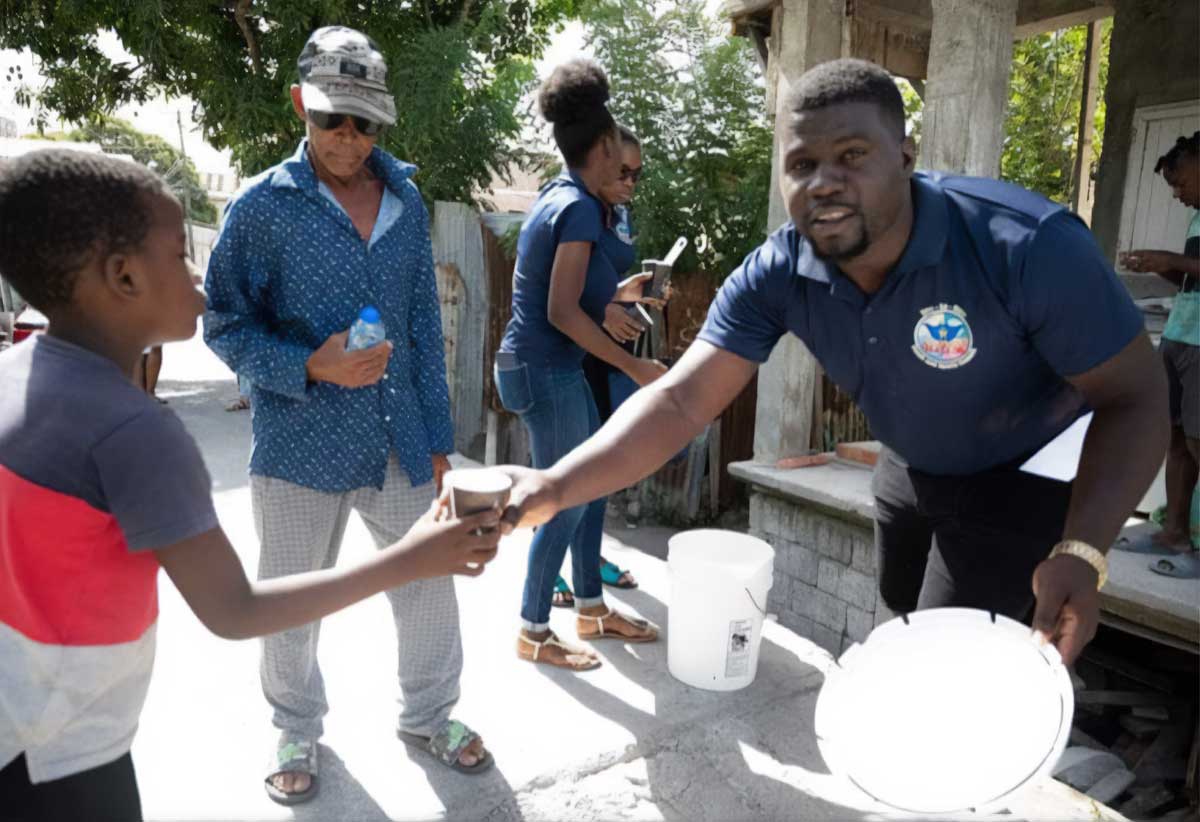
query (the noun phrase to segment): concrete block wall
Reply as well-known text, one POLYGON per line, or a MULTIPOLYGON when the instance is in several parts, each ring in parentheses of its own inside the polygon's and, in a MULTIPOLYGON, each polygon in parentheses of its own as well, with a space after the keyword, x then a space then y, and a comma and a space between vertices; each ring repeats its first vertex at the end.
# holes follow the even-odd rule
POLYGON ((773 583, 768 599, 768 611, 777 614, 780 623, 835 655, 839 654, 855 642, 863 641, 874 626, 895 616, 879 598, 875 569, 873 532, 870 524, 841 518, 816 507, 755 490, 750 498, 750 533, 772 545, 776 552, 773 583))

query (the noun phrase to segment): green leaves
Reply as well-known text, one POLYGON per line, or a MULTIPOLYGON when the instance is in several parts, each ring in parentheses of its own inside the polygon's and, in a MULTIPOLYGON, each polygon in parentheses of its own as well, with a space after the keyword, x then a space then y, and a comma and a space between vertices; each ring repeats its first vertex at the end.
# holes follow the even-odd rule
POLYGON ((773 134, 766 117, 764 89, 748 42, 723 36, 716 22, 706 17, 702 0, 662 4, 649 0, 602 0, 587 14, 588 41, 609 76, 613 97, 610 107, 617 119, 636 133, 642 142, 644 172, 633 205, 641 252, 646 256, 666 253, 679 235, 688 237, 690 246, 676 266, 678 272, 701 271, 719 280, 729 273, 765 237, 773 134))
MULTIPOLYGON (((1004 130, 1000 177, 1062 203, 1069 201, 1074 183, 1073 177, 1086 50, 1086 25, 1028 38, 1015 44, 1004 130)), ((923 102, 906 81, 900 84, 910 130, 919 143, 923 102)), ((1099 163, 1105 120, 1105 100, 1100 92, 1095 115, 1093 136, 1094 166, 1099 163)), ((1107 82, 1109 44, 1112 26, 1111 18, 1103 23, 1099 86, 1102 91, 1107 82)))
MULTIPOLYGON (((1074 160, 1077 148, 1079 115, 1085 64, 1087 26, 1080 26, 1030 38, 1015 44, 1000 177, 1064 203, 1069 201, 1074 183, 1074 160)), ((1098 161, 1104 124, 1104 103, 1102 95, 1097 108, 1093 146, 1098 161)), ((1111 19, 1102 28, 1101 88, 1106 75, 1111 19)))
POLYGON ((467 201, 490 184, 492 173, 523 154, 516 144, 522 125, 515 112, 520 98, 533 81, 532 59, 540 55, 556 26, 579 10, 583 0, 339 0, 195 0, 26 0, 0 0, 0 48, 28 48, 39 58, 47 87, 19 91, 20 102, 37 104, 73 123, 87 123, 131 102, 145 102, 158 93, 192 98, 206 139, 217 148, 230 148, 242 176, 250 176, 288 157, 303 134, 303 124, 293 113, 287 90, 296 79, 295 59, 313 28, 340 23, 366 32, 379 43, 389 63, 389 81, 398 99, 400 122, 380 141, 383 147, 422 168, 416 180, 425 198, 467 201), (97 46, 99 31, 113 30, 134 62, 113 64, 97 46), (238 5, 245 7, 244 31, 238 20, 238 5))
POLYGON ((191 160, 184 161, 182 155, 167 141, 155 135, 145 134, 123 120, 100 117, 95 118, 67 136, 69 140, 99 143, 106 152, 131 155, 135 161, 152 167, 165 178, 180 201, 189 205, 189 217, 196 221, 215 224, 218 216, 216 209, 209 200, 191 160))

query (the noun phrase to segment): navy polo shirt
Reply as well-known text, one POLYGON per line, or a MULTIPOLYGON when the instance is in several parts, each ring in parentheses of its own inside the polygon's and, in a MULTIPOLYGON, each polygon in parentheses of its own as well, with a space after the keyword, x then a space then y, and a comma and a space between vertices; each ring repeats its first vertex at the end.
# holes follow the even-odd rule
POLYGON ((603 323, 606 307, 616 292, 619 277, 609 258, 598 249, 605 230, 605 210, 600 200, 591 194, 577 175, 569 170, 543 188, 520 232, 513 283, 512 314, 499 350, 517 354, 519 359, 529 364, 566 368, 580 365, 585 351, 551 324, 547 315, 551 272, 558 245, 569 242, 587 242, 593 244, 579 305, 598 325, 603 323))
POLYGON ((834 381, 864 410, 874 435, 915 469, 934 474, 968 475, 1033 453, 1087 411, 1082 395, 1064 379, 1087 371, 1117 355, 1143 328, 1142 317, 1084 224, 1065 208, 1016 186, 992 180, 920 173, 913 177, 914 225, 907 247, 878 292, 868 297, 832 263, 820 260, 790 222, 774 233, 727 279, 718 294, 699 338, 751 361, 765 362, 778 339, 788 331, 802 340, 834 381))

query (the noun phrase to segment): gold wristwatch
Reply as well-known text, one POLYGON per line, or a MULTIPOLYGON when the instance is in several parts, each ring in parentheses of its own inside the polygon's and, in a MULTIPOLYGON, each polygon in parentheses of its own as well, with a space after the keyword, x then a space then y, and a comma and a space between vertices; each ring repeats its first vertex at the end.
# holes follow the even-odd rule
POLYGON ((1107 580, 1108 574, 1108 565, 1106 555, 1087 543, 1079 540, 1064 540, 1055 545, 1049 558, 1060 555, 1068 555, 1076 557, 1088 563, 1098 573, 1097 590, 1101 589, 1107 580))

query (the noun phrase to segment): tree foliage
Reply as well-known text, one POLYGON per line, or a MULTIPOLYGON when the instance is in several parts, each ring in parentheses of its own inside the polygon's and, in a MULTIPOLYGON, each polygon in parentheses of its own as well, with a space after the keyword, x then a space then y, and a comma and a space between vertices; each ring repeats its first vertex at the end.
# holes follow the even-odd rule
POLYGON ((295 60, 312 29, 337 23, 367 32, 379 43, 389 63, 389 84, 397 99, 400 122, 381 139, 383 147, 421 167, 419 184, 428 199, 468 200, 521 155, 515 141, 522 124, 517 105, 534 77, 532 63, 560 22, 577 12, 577 0, 146 0, 28 0, 13 7, 6 2, 0 26, 0 47, 32 50, 48 83, 42 89, 20 88, 20 102, 53 112, 72 123, 87 123, 128 103, 145 103, 158 94, 191 97, 206 141, 218 148, 229 148, 242 175, 251 175, 287 157, 304 132, 290 105, 287 90, 297 79, 295 60), (99 47, 99 31, 112 29, 135 63, 112 62, 99 47))
MULTIPOLYGON (((1078 140, 1078 126, 1085 72, 1087 26, 1080 26, 1029 38, 1015 44, 1008 109, 1005 122, 1005 139, 1001 162, 1001 177, 1035 191, 1059 202, 1068 202, 1074 185, 1074 164, 1078 140)), ((1096 112, 1093 139, 1094 158, 1098 161, 1102 145, 1105 109, 1102 94, 1096 112)), ((1100 86, 1106 82, 1111 22, 1109 18, 1102 27, 1100 86)))
MULTIPOLYGON (((1078 140, 1078 126, 1085 66, 1087 26, 1080 26, 1032 37, 1015 44, 1005 121, 1005 134, 1001 159, 1001 179, 1020 185, 1063 204, 1069 201, 1074 183, 1074 162, 1078 140)), ((901 87, 910 129, 919 141, 922 105, 920 99, 906 82, 901 87)), ((1086 170, 1090 175, 1099 163, 1105 122, 1105 101, 1099 91, 1094 121, 1092 167, 1086 170)), ((1112 18, 1102 24, 1099 89, 1107 85, 1109 47, 1112 18)))
POLYGON ((689 238, 690 248, 675 268, 680 271, 703 271, 719 277, 728 273, 763 239, 766 228, 772 141, 758 69, 747 40, 722 36, 715 21, 705 16, 703 0, 685 0, 667 5, 650 0, 602 0, 587 14, 588 42, 608 74, 614 96, 609 106, 618 120, 633 130, 642 142, 644 172, 633 206, 641 253, 647 257, 665 254, 680 234, 689 238))
POLYGON ((167 141, 156 135, 143 133, 126 121, 114 118, 101 117, 89 121, 66 136, 67 140, 98 143, 107 153, 128 154, 137 162, 151 167, 163 175, 180 201, 187 204, 189 218, 195 221, 216 224, 218 215, 216 209, 208 198, 191 159, 185 160, 179 151, 167 141))

